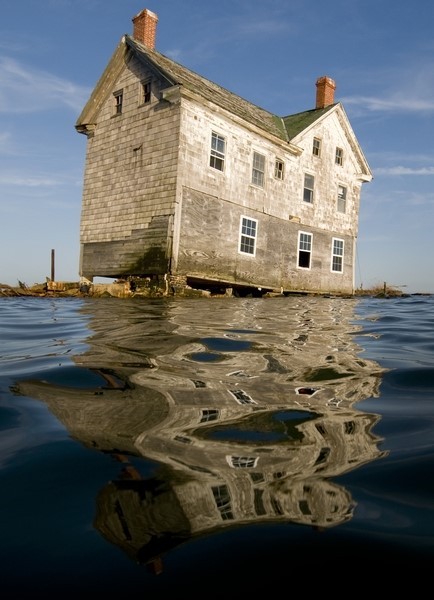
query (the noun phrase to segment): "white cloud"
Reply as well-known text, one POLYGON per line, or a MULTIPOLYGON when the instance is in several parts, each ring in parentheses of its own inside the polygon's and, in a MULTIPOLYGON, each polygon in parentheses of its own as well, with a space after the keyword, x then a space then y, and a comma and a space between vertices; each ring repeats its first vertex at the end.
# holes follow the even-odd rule
POLYGON ((51 110, 60 107, 68 107, 76 112, 80 111, 90 95, 89 89, 41 70, 34 69, 29 66, 23 65, 13 59, 5 57, 0 57, 0 113, 27 113, 51 110))
POLYGON ((375 169, 375 175, 395 176, 406 175, 417 176, 434 175, 434 166, 428 167, 413 168, 401 166, 395 166, 391 167, 379 168, 375 169))

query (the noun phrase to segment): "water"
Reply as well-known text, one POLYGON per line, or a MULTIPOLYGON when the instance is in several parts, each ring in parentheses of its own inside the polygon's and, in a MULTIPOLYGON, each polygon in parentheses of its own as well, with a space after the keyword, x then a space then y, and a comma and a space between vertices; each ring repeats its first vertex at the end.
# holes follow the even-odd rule
POLYGON ((420 584, 434 558, 434 297, 417 296, 398 299, 351 299, 296 297, 282 298, 166 299, 150 300, 21 298, 0 298, 0 572, 3 597, 71 598, 84 593, 99 597, 123 593, 176 592, 193 597, 221 593, 285 590, 312 591, 351 576, 358 590, 374 581, 420 584))

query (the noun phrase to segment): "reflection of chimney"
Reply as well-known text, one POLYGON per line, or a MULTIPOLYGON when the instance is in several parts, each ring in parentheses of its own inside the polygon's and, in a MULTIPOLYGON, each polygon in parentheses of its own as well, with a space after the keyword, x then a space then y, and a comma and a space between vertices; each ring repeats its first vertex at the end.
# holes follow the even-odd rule
POLYGON ((334 92, 336 88, 336 85, 333 79, 324 76, 317 79, 316 84, 317 89, 316 96, 316 109, 324 108, 334 103, 334 92))
POLYGON ((152 49, 155 49, 156 31, 158 19, 156 14, 147 9, 144 9, 133 18, 134 30, 133 35, 134 39, 152 49))

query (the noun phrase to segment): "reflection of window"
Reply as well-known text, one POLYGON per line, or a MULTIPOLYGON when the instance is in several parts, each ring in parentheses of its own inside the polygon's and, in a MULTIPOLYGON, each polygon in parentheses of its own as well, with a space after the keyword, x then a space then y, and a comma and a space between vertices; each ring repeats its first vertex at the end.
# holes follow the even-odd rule
POLYGON ((275 168, 274 175, 276 179, 283 180, 284 176, 284 162, 280 159, 277 158, 275 162, 275 168))
POLYGON ((231 506, 231 499, 229 491, 227 485, 220 485, 212 487, 212 491, 216 505, 220 513, 223 520, 230 520, 234 519, 231 506))
POLYGON ((334 272, 343 272, 343 267, 344 245, 344 240, 335 238, 333 238, 332 243, 332 266, 331 270, 334 272))
POLYGON ((210 160, 210 166, 218 170, 223 171, 224 167, 225 153, 226 141, 224 137, 212 131, 211 145, 210 160))
POLYGON ((314 187, 314 176, 306 173, 304 177, 304 181, 303 198, 304 201, 309 203, 313 203, 314 187))
POLYGON ((252 181, 253 184, 264 188, 265 161, 265 156, 262 155, 254 151, 253 156, 252 181))
POLYGON ((338 185, 337 207, 337 211, 344 213, 346 212, 346 206, 347 188, 341 185, 338 185))
POLYGON ((241 217, 240 226, 240 233, 239 252, 245 254, 255 256, 256 245, 257 224, 256 220, 245 217, 241 217))
POLYGON ((342 166, 343 164, 343 149, 337 147, 336 150, 335 159, 335 163, 338 165, 342 166))
POLYGON ((202 411, 202 415, 200 421, 201 422, 206 422, 210 421, 217 420, 219 415, 219 411, 216 409, 203 409, 202 411))
POLYGON ((311 265, 312 239, 312 234, 301 232, 299 232, 298 253, 298 260, 297 265, 301 268, 310 269, 311 265))
POLYGON ((258 457, 240 456, 227 456, 227 460, 230 465, 235 468, 249 468, 256 467, 258 461, 258 457))
POLYGON ((123 99, 123 90, 119 90, 113 93, 114 99, 114 115, 118 115, 122 113, 123 99))
POLYGON ((229 390, 230 393, 234 396, 238 403, 243 404, 256 404, 256 402, 246 393, 242 390, 229 390))
POLYGON ((321 146, 321 142, 320 139, 316 138, 313 139, 313 143, 312 154, 315 156, 320 157, 321 146))

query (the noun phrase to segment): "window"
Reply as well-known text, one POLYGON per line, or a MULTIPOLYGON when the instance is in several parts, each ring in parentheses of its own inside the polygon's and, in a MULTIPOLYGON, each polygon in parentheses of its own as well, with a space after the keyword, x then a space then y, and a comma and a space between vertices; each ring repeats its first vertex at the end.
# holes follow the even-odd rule
POLYGON ((321 149, 321 140, 317 138, 314 138, 313 141, 312 154, 315 156, 320 157, 321 149))
POLYGON ((257 225, 257 221, 246 217, 241 217, 240 226, 240 239, 239 252, 245 254, 255 256, 256 247, 257 225))
POLYGON ((314 185, 314 176, 309 174, 305 174, 304 179, 304 181, 303 200, 308 203, 313 203, 314 185))
POLYGON ((343 149, 342 149, 338 147, 336 149, 335 159, 335 163, 338 165, 342 166, 343 164, 343 149))
POLYGON ((301 268, 310 269, 311 263, 312 239, 312 234, 301 232, 299 232, 298 251, 298 267, 301 268))
POLYGON ((202 413, 201 417, 200 422, 207 422, 215 420, 217 420, 219 416, 219 410, 217 409, 202 409, 202 413))
POLYGON ((276 179, 283 180, 284 176, 284 162, 280 159, 276 158, 275 165, 274 175, 276 179))
POLYGON ((331 268, 332 272, 343 272, 343 267, 344 245, 344 240, 341 239, 333 238, 332 245, 332 264, 331 268))
POLYGON ((236 400, 239 404, 256 404, 252 397, 242 390, 228 390, 230 393, 236 400))
POLYGON ((338 186, 337 207, 338 212, 346 213, 346 206, 347 188, 343 186, 339 185, 338 186))
POLYGON ((254 151, 253 158, 252 182, 255 185, 262 187, 264 187, 265 163, 265 156, 262 155, 254 151))
POLYGON ((225 485, 219 485, 211 488, 214 497, 215 503, 221 515, 222 520, 231 520, 234 518, 232 510, 230 493, 228 487, 225 485))
POLYGON ((141 104, 146 104, 150 102, 151 100, 151 82, 149 81, 145 81, 141 83, 141 104))
POLYGON ((115 105, 114 103, 114 114, 119 116, 122 112, 123 96, 123 90, 119 90, 113 93, 115 105))
POLYGON ((211 145, 210 162, 210 166, 218 170, 223 171, 224 169, 225 152, 226 146, 226 141, 224 137, 212 131, 211 145))
POLYGON ((227 457, 227 461, 229 465, 235 468, 255 468, 258 462, 258 457, 244 456, 236 456, 232 455, 227 457))

